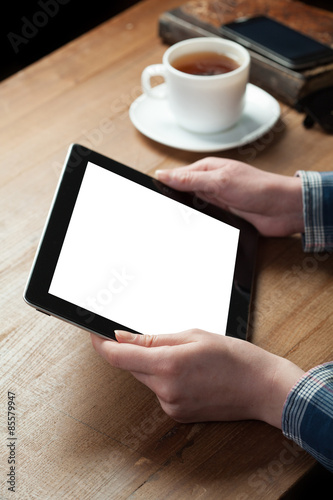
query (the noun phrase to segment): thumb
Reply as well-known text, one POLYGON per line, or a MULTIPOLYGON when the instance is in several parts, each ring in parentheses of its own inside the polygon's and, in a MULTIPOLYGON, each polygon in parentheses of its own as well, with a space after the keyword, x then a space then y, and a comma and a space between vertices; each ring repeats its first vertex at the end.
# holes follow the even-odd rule
POLYGON ((129 343, 145 347, 155 347, 176 345, 188 343, 193 341, 193 337, 190 333, 190 331, 173 334, 150 335, 146 334, 135 334, 127 331, 119 330, 115 330, 115 335, 118 343, 129 343))
POLYGON ((157 170, 155 173, 158 180, 167 185, 177 190, 191 192, 191 191, 204 190, 209 182, 212 180, 212 175, 210 172, 200 171, 191 170, 185 167, 181 167, 170 170, 157 170))

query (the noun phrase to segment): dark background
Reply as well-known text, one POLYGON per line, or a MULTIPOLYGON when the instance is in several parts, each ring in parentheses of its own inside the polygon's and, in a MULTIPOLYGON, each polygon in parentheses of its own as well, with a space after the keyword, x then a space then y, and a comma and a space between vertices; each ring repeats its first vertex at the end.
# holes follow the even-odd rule
MULTIPOLYGON (((4 79, 77 37, 129 7, 140 1, 137 0, 29 0, 6 0, 2 5, 2 14, 0 18, 0 80, 4 79), (12 39, 7 37, 11 33, 12 39)), ((302 0, 305 3, 332 10, 332 0, 302 0)), ((188 0, 179 0, 180 5, 188 0)))
POLYGON ((0 80, 4 79, 82 34, 115 15, 138 2, 139 0, 52 0, 8 0, 2 4, 2 14, 0 18, 0 80), (13 34, 8 38, 9 33, 13 34))

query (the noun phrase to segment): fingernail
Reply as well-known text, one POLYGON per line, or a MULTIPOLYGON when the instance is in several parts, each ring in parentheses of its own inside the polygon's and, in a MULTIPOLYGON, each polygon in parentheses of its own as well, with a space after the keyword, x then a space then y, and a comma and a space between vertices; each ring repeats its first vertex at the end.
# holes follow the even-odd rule
POLYGON ((155 174, 157 178, 157 179, 161 180, 165 180, 165 179, 169 178, 170 174, 169 174, 168 170, 156 170, 155 174))
POLYGON ((115 330, 114 332, 116 337, 118 341, 128 342, 132 342, 136 337, 136 335, 130 332, 126 331, 119 330, 115 330))

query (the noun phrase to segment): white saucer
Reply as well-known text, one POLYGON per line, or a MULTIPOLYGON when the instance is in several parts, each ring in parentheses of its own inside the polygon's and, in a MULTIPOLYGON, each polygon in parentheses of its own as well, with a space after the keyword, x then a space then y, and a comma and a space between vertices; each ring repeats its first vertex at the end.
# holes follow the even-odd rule
MULTIPOLYGON (((129 111, 130 118, 134 126, 144 135, 162 144, 172 147, 195 152, 207 152, 220 151, 237 147, 250 143, 266 133, 276 122, 280 115, 280 108, 278 103, 271 95, 252 84, 248 84, 245 99, 245 107, 242 117, 236 125, 226 131, 214 134, 198 134, 189 132, 178 125, 173 116, 166 99, 149 97, 144 94, 138 97, 132 104, 129 111)), ((154 88, 154 92, 160 92, 164 83, 154 88)))

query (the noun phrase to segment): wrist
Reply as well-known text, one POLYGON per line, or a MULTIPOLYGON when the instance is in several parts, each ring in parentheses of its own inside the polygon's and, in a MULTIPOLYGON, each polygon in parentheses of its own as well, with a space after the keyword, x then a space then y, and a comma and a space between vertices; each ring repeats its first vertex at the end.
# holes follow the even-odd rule
POLYGON ((276 195, 280 197, 280 201, 281 205, 280 208, 285 235, 287 235, 304 232, 303 198, 302 195, 302 180, 298 177, 279 176, 278 192, 276 195))
MULTIPOLYGON (((220 420, 235 420, 240 419, 261 420, 277 428, 281 428, 282 415, 285 402, 290 391, 295 384, 302 376, 304 372, 297 366, 288 360, 271 353, 249 342, 228 338, 218 344, 222 347, 221 359, 230 359, 230 365, 233 369, 233 374, 230 380, 231 387, 234 387, 230 414, 225 411, 226 404, 225 383, 224 377, 222 377, 222 390, 218 391, 222 396, 220 420)), ((228 373, 230 368, 224 360, 224 367, 228 373)))
POLYGON ((261 396, 263 398, 260 415, 260 419, 273 426, 281 429, 283 408, 288 395, 292 388, 303 375, 305 372, 296 365, 288 360, 279 357, 275 355, 272 355, 270 370, 268 373, 268 377, 264 386, 264 390, 261 396))

